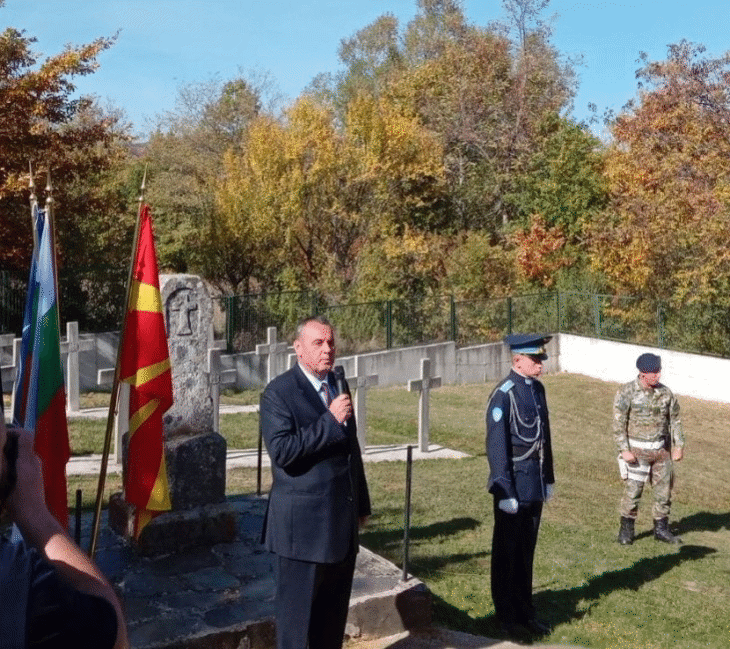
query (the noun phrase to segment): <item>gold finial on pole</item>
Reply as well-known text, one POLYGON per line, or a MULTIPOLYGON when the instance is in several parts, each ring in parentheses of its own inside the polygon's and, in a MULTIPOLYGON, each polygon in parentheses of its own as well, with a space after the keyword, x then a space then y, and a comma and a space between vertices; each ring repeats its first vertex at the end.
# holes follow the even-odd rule
POLYGON ((33 174, 32 163, 29 159, 29 183, 30 195, 29 199, 30 203, 31 221, 34 251, 38 249, 38 241, 37 226, 35 218, 35 213, 38 205, 37 198, 35 191, 34 175, 33 174))
POLYGON ((148 164, 146 164, 144 170, 143 177, 140 189, 139 204, 139 208, 141 209, 144 200, 144 196, 146 185, 146 178, 147 174, 148 164))
POLYGON ((52 218, 51 214, 53 199, 52 192, 53 194, 53 188, 51 180, 51 173, 49 168, 47 172, 47 183, 45 188, 46 194, 46 211, 48 219, 52 218))
POLYGON ((29 160, 29 177, 30 199, 31 209, 37 204, 37 197, 35 191, 35 187, 33 171, 32 166, 32 161, 29 160))
POLYGON ((53 212, 53 188, 51 178, 50 166, 47 171, 47 181, 45 189, 46 193, 45 208, 46 223, 45 227, 49 229, 51 245, 51 253, 53 257, 53 268, 55 291, 56 303, 58 315, 59 339, 60 340, 61 302, 59 289, 58 274, 58 262, 57 245, 55 225, 55 220, 53 212))

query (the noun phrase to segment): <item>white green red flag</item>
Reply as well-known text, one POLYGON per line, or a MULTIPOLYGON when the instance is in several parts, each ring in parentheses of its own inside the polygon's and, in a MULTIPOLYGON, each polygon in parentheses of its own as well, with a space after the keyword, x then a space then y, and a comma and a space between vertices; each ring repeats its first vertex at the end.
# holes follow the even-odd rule
POLYGON ((149 207, 145 205, 140 208, 139 232, 129 290, 129 300, 121 346, 119 378, 130 385, 129 410, 129 441, 124 485, 125 499, 135 507, 135 534, 137 538, 146 524, 158 514, 171 509, 164 450, 163 415, 173 403, 172 380, 164 316, 160 294, 158 267, 149 207))
POLYGON ((50 224, 44 212, 35 206, 33 215, 39 243, 33 254, 25 310, 19 371, 16 380, 13 419, 15 424, 34 433, 34 448, 41 462, 46 502, 51 512, 64 528, 68 529, 68 514, 66 468, 70 453, 65 405, 66 399, 60 351, 59 313, 56 289, 55 252, 50 224))

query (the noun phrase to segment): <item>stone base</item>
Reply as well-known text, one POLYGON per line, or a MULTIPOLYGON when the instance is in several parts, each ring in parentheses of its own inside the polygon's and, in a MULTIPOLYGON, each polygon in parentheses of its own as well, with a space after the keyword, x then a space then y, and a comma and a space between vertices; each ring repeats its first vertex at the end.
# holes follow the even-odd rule
POLYGON ((220 543, 231 543, 235 540, 236 526, 235 512, 226 502, 218 504, 206 505, 185 510, 166 512, 156 517, 145 526, 138 540, 134 538, 134 523, 135 507, 124 500, 122 492, 111 495, 109 506, 109 525, 118 534, 124 537, 142 556, 152 556, 184 551, 199 547, 211 546, 220 543))
POLYGON ((393 635, 406 631, 428 627, 432 621, 432 596, 427 587, 419 580, 411 576, 405 582, 400 579, 400 570, 388 560, 361 547, 358 555, 347 621, 346 634, 350 637, 380 637, 393 635))

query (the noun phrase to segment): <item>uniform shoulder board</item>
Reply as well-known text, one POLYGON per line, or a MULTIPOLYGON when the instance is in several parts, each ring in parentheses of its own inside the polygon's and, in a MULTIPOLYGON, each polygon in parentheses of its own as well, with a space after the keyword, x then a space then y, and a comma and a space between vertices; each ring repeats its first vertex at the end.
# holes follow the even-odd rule
POLYGON ((506 393, 515 385, 513 381, 511 379, 507 379, 499 388, 499 390, 504 393, 506 393))

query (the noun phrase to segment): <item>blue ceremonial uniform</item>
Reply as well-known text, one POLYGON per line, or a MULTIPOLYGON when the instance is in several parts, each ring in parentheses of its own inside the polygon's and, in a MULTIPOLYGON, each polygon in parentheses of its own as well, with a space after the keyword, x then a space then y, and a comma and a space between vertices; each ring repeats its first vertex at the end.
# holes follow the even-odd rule
MULTIPOLYGON (((548 410, 543 384, 535 378, 527 378, 512 369, 508 377, 499 383, 490 396, 486 412, 486 448, 490 469, 488 489, 494 496, 494 526, 491 562, 491 588, 497 620, 506 628, 516 624, 534 628, 536 621, 536 612, 532 602, 533 559, 538 534, 543 502, 548 498, 548 487, 554 484, 553 461, 548 410), (499 508, 500 501, 513 507, 499 508)), ((540 345, 529 344, 535 337, 522 336, 505 339, 515 353, 530 356, 539 363, 546 358, 544 348, 540 345)), ((543 336, 536 341, 547 342, 543 336)))
POLYGON ((546 485, 554 483, 553 463, 548 412, 544 388, 540 380, 524 378, 512 370, 507 378, 497 386, 490 397, 487 413, 487 454, 490 466, 488 489, 498 500, 513 498, 520 503, 541 502, 545 500, 546 485))

